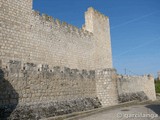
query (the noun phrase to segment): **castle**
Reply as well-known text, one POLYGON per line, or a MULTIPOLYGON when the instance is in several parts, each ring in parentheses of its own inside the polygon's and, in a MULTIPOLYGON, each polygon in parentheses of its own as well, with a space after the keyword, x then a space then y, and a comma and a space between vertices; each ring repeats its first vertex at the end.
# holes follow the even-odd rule
MULTIPOLYGON (((45 14, 40 15, 39 12, 32 10, 33 0, 0 0, 0 25, 1 29, 0 38, 0 74, 1 72, 0 81, 0 106, 12 106, 10 110, 15 109, 12 114, 17 114, 21 117, 22 111, 26 113, 26 117, 28 114, 37 120, 35 113, 40 118, 65 114, 78 111, 89 110, 95 108, 114 105, 124 101, 130 101, 133 95, 137 95, 142 96, 146 99, 154 100, 156 99, 155 95, 154 80, 152 76, 118 76, 112 65, 112 56, 110 34, 109 18, 90 7, 85 14, 85 23, 81 29, 53 18, 45 14), (36 111, 36 108, 40 110, 45 108, 48 114, 43 115, 43 111, 36 111), (53 113, 49 113, 51 107, 53 113), (30 114, 29 110, 35 111, 30 114), (20 108, 21 112, 17 112, 20 108), (19 107, 16 107, 17 103, 19 107), (128 99, 123 99, 128 97, 128 99), (25 109, 27 107, 28 111, 25 109)), ((3 117, 7 116, 7 112, 3 117)))

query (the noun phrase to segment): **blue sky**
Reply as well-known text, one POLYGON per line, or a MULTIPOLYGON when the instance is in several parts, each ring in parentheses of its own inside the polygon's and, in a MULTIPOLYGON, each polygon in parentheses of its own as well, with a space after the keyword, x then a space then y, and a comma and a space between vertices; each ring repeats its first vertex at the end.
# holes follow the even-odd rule
POLYGON ((160 71, 160 0, 40 0, 34 0, 33 9, 40 11, 40 13, 45 13, 49 15, 76 26, 80 28, 84 22, 84 13, 88 7, 92 6, 93 7, 110 18, 111 36, 112 45, 113 59, 113 64, 114 66, 120 74, 124 74, 126 69, 127 74, 137 75, 148 74, 150 73, 156 76, 158 71, 160 71))

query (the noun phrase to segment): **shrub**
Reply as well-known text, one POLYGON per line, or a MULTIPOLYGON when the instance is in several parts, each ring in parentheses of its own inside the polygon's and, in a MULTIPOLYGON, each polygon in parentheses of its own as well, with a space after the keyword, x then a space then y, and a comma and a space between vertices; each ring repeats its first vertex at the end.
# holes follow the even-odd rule
POLYGON ((155 85, 156 93, 160 93, 160 81, 155 81, 155 85))

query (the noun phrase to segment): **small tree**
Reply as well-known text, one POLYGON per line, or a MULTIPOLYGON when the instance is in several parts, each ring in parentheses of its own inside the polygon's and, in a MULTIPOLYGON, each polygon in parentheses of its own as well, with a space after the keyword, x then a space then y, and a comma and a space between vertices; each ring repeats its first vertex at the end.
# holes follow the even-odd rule
POLYGON ((160 93, 160 81, 158 79, 157 81, 156 79, 155 84, 156 93, 160 93))

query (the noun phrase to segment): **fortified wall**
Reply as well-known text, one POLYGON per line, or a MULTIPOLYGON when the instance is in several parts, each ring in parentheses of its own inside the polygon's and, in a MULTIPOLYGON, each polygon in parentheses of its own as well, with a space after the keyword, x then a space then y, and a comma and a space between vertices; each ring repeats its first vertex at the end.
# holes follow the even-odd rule
POLYGON ((92 8, 89 8, 85 15, 86 20, 85 26, 81 29, 63 22, 62 22, 47 15, 43 14, 40 16, 39 12, 32 10, 32 0, 15 0, 11 1, 1 0, 1 24, 2 28, 1 37, 1 55, 0 57, 3 62, 3 65, 10 60, 15 60, 20 61, 24 63, 28 62, 38 64, 46 64, 50 66, 63 66, 68 67, 74 69, 86 69, 90 70, 93 69, 112 68, 112 64, 110 38, 109 25, 108 18, 98 12, 92 8), (91 15, 95 18, 90 19, 91 15), (94 28, 91 30, 88 28, 90 27, 94 28))
MULTIPOLYGON (((59 21, 59 20, 45 14, 40 15, 40 12, 32 10, 33 0, 0 0, 0 31, 1 29, 0 38, 0 118, 5 118, 10 116, 10 119, 37 119, 60 115, 80 111, 88 110, 100 107, 115 105, 119 103, 118 99, 121 89, 117 89, 119 87, 116 70, 112 67, 112 56, 110 35, 109 18, 92 8, 88 8, 85 14, 85 23, 81 29, 67 23, 59 21)), ((151 91, 154 92, 154 87, 152 86, 151 91)), ((125 88, 127 86, 123 85, 121 86, 125 88)), ((151 83, 148 81, 147 85, 151 83)))
POLYGON ((119 100, 120 102, 124 102, 128 101, 137 100, 137 99, 142 101, 143 100, 148 100, 146 99, 152 100, 156 100, 155 87, 154 81, 154 77, 150 75, 138 76, 121 75, 119 75, 117 81, 117 85, 119 100))
POLYGON ((22 111, 24 116, 19 116, 20 118, 14 118, 15 119, 28 119, 26 118, 21 118, 25 116, 31 116, 35 119, 37 119, 35 114, 38 114, 38 118, 42 118, 79 111, 87 110, 103 106, 108 106, 118 104, 118 99, 116 85, 116 72, 112 67, 112 61, 109 25, 109 21, 107 17, 90 7, 85 14, 85 25, 80 29, 67 23, 59 21, 59 20, 45 14, 40 15, 40 12, 32 10, 33 0, 0 0, 0 24, 1 28, 0 39, 0 69, 1 77, 0 86, 1 90, 0 95, 1 117, 8 117, 12 113, 13 117, 20 113, 16 111, 22 111), (4 113, 5 110, 8 105, 9 111, 4 113), (39 109, 41 111, 28 112, 39 109), (43 115, 43 109, 45 109, 45 114, 43 115), (110 93, 114 94, 105 94, 105 92, 110 93), (52 110, 52 114, 48 112, 52 110), (51 110, 47 108, 51 108, 51 110))

